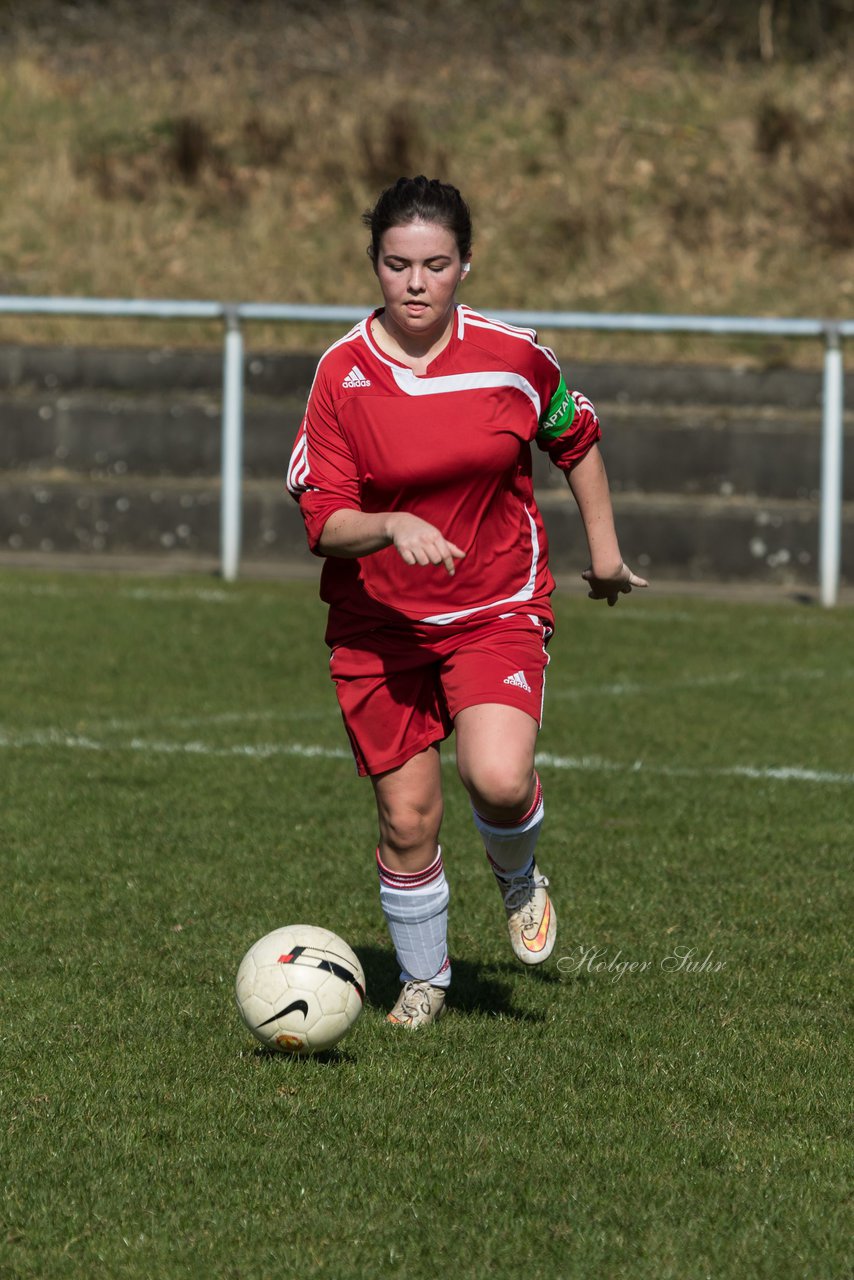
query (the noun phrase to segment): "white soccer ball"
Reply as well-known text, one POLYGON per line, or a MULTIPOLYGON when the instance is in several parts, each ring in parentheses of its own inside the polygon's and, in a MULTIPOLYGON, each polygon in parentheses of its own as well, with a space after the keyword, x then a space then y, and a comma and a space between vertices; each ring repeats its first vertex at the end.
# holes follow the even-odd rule
POLYGON ((293 1054, 309 1054, 326 1050, 338 1042, 350 1029, 361 1012, 365 995, 364 973, 355 952, 339 937, 327 929, 309 925, 292 925, 273 930, 252 945, 241 962, 236 979, 236 998, 239 1011, 250 1032, 267 1047, 293 1054))

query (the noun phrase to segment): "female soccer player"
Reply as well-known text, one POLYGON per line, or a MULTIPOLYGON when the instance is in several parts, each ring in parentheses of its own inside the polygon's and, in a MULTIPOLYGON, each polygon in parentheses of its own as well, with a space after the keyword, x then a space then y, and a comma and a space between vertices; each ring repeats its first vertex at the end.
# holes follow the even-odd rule
POLYGON ((442 1013, 452 972, 447 949, 448 890, 439 839, 443 810, 439 744, 454 731, 458 769, 504 903, 512 950, 523 964, 547 960, 555 944, 556 915, 534 856, 545 808, 534 759, 553 616, 545 530, 534 498, 530 446, 535 442, 565 474, 582 516, 590 552, 589 595, 615 605, 620 594, 648 585, 624 564, 617 542, 606 474, 598 448, 600 426, 590 401, 567 388, 553 352, 538 344, 535 333, 484 317, 457 302, 457 290, 470 269, 472 231, 468 207, 455 187, 421 177, 398 179, 363 218, 371 231, 370 255, 384 304, 331 346, 321 358, 289 466, 288 487, 300 505, 311 550, 324 558, 320 596, 327 603, 331 672, 359 773, 372 780, 379 819, 378 867, 381 902, 400 967, 403 987, 388 1021, 411 1029, 430 1024, 442 1013))

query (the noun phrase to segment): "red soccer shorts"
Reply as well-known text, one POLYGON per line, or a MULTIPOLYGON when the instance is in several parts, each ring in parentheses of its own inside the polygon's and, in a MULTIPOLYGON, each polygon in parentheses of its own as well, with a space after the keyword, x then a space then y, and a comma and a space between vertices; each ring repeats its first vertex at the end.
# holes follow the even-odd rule
POLYGON ((548 663, 546 645, 552 629, 530 615, 512 615, 468 625, 380 629, 334 649, 329 663, 340 706, 360 775, 376 775, 397 767, 452 732, 454 718, 464 708, 491 702, 520 708, 541 725, 545 669, 548 663))

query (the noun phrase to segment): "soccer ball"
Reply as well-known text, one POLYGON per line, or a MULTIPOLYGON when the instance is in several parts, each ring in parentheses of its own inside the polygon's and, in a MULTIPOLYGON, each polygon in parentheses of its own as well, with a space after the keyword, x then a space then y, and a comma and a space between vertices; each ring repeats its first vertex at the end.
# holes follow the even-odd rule
POLYGON ((356 954, 342 939, 329 930, 311 925, 292 925, 273 930, 252 945, 241 962, 236 979, 236 1003, 247 1028, 265 1047, 293 1054, 309 1054, 329 1049, 347 1033, 361 1012, 365 995, 365 978, 356 954))

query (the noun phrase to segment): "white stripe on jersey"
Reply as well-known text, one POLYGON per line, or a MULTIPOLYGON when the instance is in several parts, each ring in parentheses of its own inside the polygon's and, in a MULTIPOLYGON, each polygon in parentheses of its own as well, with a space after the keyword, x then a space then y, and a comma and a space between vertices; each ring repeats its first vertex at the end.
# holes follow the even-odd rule
POLYGON ((459 309, 464 324, 476 328, 481 328, 498 332, 510 337, 515 337, 539 348, 556 368, 561 368, 552 350, 538 342, 536 331, 512 325, 502 321, 481 315, 461 305, 459 309))
POLYGON ((583 393, 577 392, 570 393, 578 411, 582 411, 586 410, 590 412, 594 418, 598 420, 595 408, 588 398, 583 393))
POLYGON ((324 351, 318 362, 309 392, 309 401, 320 371, 321 367, 327 356, 339 347, 352 341, 361 335, 366 321, 363 321, 353 327, 350 331, 324 351))
POLYGON ((424 624, 446 625, 475 613, 511 603, 521 602, 532 598, 535 590, 539 555, 539 546, 536 525, 527 507, 524 508, 530 524, 532 548, 531 564, 528 579, 524 587, 518 592, 510 597, 445 614, 435 615, 419 619, 424 624))
POLYGON ((536 344, 537 336, 536 331, 522 326, 513 325, 508 322, 476 312, 472 308, 461 304, 459 309, 463 317, 464 324, 468 323, 476 325, 493 327, 506 333, 510 336, 524 337, 536 344))
MULTIPOLYGON (((325 357, 336 349, 361 337, 373 355, 391 370, 398 387, 405 395, 423 396, 502 387, 514 387, 527 396, 538 420, 544 410, 538 393, 529 381, 518 373, 500 370, 432 377, 418 377, 408 368, 390 359, 377 345, 370 331, 371 313, 325 351, 318 364, 309 394, 309 400, 325 357)), ((459 337, 463 338, 466 325, 491 331, 526 342, 538 348, 559 370, 559 365, 552 351, 537 342, 536 332, 486 317, 460 304, 457 308, 459 337)), ((310 470, 304 424, 302 434, 295 445, 288 471, 287 490, 296 498, 312 486, 309 482, 310 470)), ((360 377, 364 378, 358 366, 354 366, 360 377)), ((513 596, 512 600, 528 598, 513 596)))
MULTIPOLYGON (((310 469, 304 417, 290 460, 287 473, 286 486, 288 491, 295 499, 312 487, 309 482, 310 469)), ((363 322, 353 327, 349 332, 326 349, 318 362, 309 393, 310 399, 322 365, 327 356, 341 346, 354 341, 362 334, 363 322)))
POLYGON ((476 372, 427 378, 418 377, 408 368, 393 366, 393 375, 398 386, 405 394, 412 396, 425 396, 499 387, 513 387, 523 392, 531 402, 538 420, 541 415, 541 403, 539 395, 531 383, 520 374, 501 370, 476 372))
MULTIPOLYGON (((538 342, 536 332, 487 318, 462 305, 457 305, 457 335, 460 340, 464 339, 466 325, 490 330, 525 341, 541 350, 553 365, 560 371, 559 363, 551 350, 538 342)), ((396 378, 399 371, 412 372, 387 356, 377 344, 370 330, 370 315, 357 328, 373 355, 393 371, 396 378)), ((501 383, 479 384, 484 386, 507 385, 501 383)), ((398 385, 404 390, 408 391, 409 387, 404 387, 398 378, 398 385)), ((415 394, 432 394, 428 391, 420 391, 415 394)), ((437 378, 430 378, 431 382, 442 381, 437 378)), ((444 390, 466 389, 449 387, 444 390)), ((418 382, 428 381, 419 377, 418 382)))
POLYGON ((370 322, 374 313, 359 324, 359 331, 364 341, 375 358, 394 371, 399 370, 402 366, 386 355, 376 342, 371 332, 370 322))
POLYGON ((310 471, 308 457, 308 450, 306 434, 303 424, 291 457, 287 473, 286 486, 290 494, 296 499, 310 487, 308 483, 310 471))

